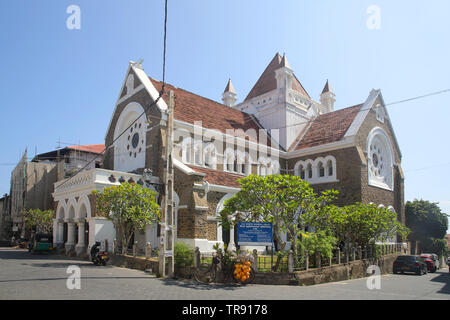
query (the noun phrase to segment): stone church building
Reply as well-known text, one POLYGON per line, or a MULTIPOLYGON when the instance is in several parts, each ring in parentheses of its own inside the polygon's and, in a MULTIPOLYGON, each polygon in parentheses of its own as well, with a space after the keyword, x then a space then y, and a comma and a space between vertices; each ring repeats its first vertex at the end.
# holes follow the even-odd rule
MULTIPOLYGON (((90 192, 127 181, 143 184, 143 169, 151 169, 155 181, 162 181, 164 169, 164 139, 167 128, 168 93, 171 89, 175 95, 173 151, 175 176, 175 208, 176 238, 208 252, 214 244, 228 241, 234 245, 234 237, 222 230, 217 219, 225 201, 239 191, 238 179, 248 175, 293 174, 309 182, 316 192, 332 188, 339 191, 339 206, 357 202, 374 203, 396 212, 400 221, 404 222, 404 178, 401 167, 401 153, 380 90, 372 90, 361 104, 334 111, 335 95, 327 80, 318 102, 312 98, 295 75, 286 58, 277 53, 266 68, 244 100, 238 104, 236 91, 229 79, 223 94, 221 104, 169 84, 165 85, 165 93, 156 105, 152 105, 161 90, 162 83, 146 74, 139 63, 130 63, 105 136, 105 145, 111 145, 104 154, 103 167, 84 172, 71 179, 57 182, 53 194, 56 205, 54 240, 56 244, 83 253, 96 241, 108 240, 109 245, 116 236, 111 222, 96 214, 95 201, 90 192), (142 114, 139 120, 132 124, 142 114)), ((148 241, 156 248, 161 232, 156 225, 151 225, 134 236, 141 247, 148 241)))

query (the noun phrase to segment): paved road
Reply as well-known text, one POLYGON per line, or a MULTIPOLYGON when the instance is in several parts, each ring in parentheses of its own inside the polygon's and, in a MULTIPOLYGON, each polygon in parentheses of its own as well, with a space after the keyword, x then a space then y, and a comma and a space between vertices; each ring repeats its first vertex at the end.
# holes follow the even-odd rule
POLYGON ((119 299, 194 300, 247 300, 263 300, 268 299, 277 300, 342 299, 360 300, 371 299, 433 299, 450 300, 450 275, 447 268, 433 274, 428 274, 423 276, 409 275, 386 275, 381 277, 381 290, 367 290, 366 279, 359 279, 307 287, 250 285, 245 287, 229 286, 206 286, 187 281, 164 280, 155 278, 140 271, 110 266, 102 267, 96 267, 86 261, 49 255, 33 255, 22 249, 0 248, 0 299, 119 299), (81 271, 81 290, 68 290, 66 284, 69 274, 66 273, 67 267, 73 265, 79 266, 81 271))

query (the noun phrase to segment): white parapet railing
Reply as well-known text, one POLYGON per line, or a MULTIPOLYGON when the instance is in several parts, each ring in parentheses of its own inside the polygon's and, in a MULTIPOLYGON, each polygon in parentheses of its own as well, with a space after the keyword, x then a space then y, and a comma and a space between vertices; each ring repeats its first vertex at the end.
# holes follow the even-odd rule
POLYGON ((94 168, 96 169, 93 169, 81 172, 70 178, 67 178, 54 183, 54 190, 53 196, 56 201, 59 198, 67 198, 68 193, 72 195, 89 192, 96 190, 100 190, 108 186, 119 185, 124 182, 135 183, 143 185, 144 183, 142 175, 118 171, 94 168))

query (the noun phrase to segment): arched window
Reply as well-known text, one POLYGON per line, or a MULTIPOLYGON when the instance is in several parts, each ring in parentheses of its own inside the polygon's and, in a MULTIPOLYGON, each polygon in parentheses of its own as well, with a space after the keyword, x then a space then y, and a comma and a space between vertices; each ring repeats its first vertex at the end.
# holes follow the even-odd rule
POLYGON ((325 177, 325 169, 322 162, 319 162, 317 167, 318 171, 318 177, 320 178, 325 177))
POLYGON ((121 113, 117 121, 114 131, 114 170, 128 172, 145 167, 146 134, 146 125, 144 117, 138 118, 144 112, 144 108, 139 104, 135 102, 130 102, 121 113))
POLYGON ((182 160, 184 163, 191 164, 193 163, 193 152, 194 154, 193 142, 191 138, 189 136, 188 138, 184 138, 182 144, 182 160))
POLYGON ((216 169, 217 164, 217 160, 216 149, 213 143, 210 143, 205 146, 203 154, 204 154, 204 166, 208 168, 216 169))
POLYGON ((330 160, 327 161, 327 166, 326 168, 327 174, 329 177, 333 176, 333 162, 330 160))
POLYGON ((196 141, 194 145, 194 155, 195 165, 199 165, 199 166, 203 165, 203 143, 200 141, 196 141))
POLYGON ((313 174, 312 165, 310 162, 307 166, 306 173, 307 171, 307 179, 311 179, 313 178, 313 174))
POLYGON ((303 165, 300 165, 299 171, 300 173, 300 177, 303 181, 304 180, 306 176, 305 173, 305 169, 303 165))
POLYGON ((368 168, 369 185, 375 186, 393 191, 393 172, 394 158, 390 140, 386 133, 381 128, 377 127, 372 130, 369 134, 367 140, 368 168))
POLYGON ((262 176, 273 175, 279 174, 280 170, 280 166, 278 161, 274 159, 262 157, 261 156, 258 160, 258 174, 262 176))
POLYGON ((235 172, 239 173, 240 174, 245 174, 247 173, 248 159, 248 155, 244 152, 237 150, 235 160, 236 168, 235 172))
POLYGON ((224 159, 224 171, 233 172, 234 172, 235 162, 235 155, 234 150, 229 148, 230 149, 226 149, 224 159))

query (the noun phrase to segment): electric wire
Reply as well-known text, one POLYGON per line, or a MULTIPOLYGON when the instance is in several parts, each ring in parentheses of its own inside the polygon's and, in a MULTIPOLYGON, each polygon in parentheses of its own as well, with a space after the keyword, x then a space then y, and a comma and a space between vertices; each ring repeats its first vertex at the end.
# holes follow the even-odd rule
MULTIPOLYGON (((140 115, 124 130, 109 144, 105 147, 102 153, 104 153, 126 132, 132 127, 134 123, 135 123, 153 106, 157 104, 163 95, 165 91, 165 79, 166 57, 166 52, 167 30, 167 22, 168 0, 165 0, 165 5, 164 28, 163 60, 162 73, 163 71, 162 87, 157 98, 149 105, 148 105, 140 115)), ((78 170, 75 174, 67 179, 62 183, 55 188, 55 192, 59 187, 60 188, 69 181, 76 176, 86 168, 101 155, 98 155, 94 158, 82 168, 78 170)))

